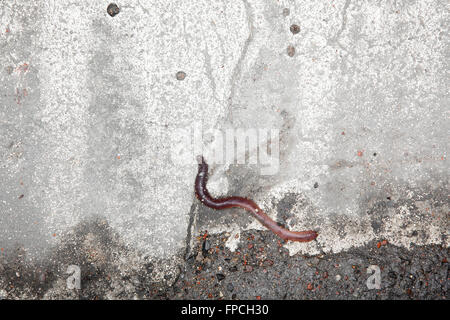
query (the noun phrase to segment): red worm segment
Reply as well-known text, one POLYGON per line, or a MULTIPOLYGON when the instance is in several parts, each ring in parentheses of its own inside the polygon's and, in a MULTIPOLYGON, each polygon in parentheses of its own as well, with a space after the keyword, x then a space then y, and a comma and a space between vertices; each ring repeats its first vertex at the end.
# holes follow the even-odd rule
POLYGON ((287 240, 303 242, 308 242, 313 240, 318 236, 318 232, 312 230, 296 232, 297 231, 291 231, 280 226, 259 208, 256 203, 249 199, 234 196, 225 198, 213 198, 209 193, 206 187, 208 175, 208 166, 203 157, 198 155, 197 159, 199 163, 198 172, 195 182, 195 192, 198 199, 205 205, 211 208, 219 210, 235 207, 243 208, 248 211, 262 224, 284 240, 287 240))

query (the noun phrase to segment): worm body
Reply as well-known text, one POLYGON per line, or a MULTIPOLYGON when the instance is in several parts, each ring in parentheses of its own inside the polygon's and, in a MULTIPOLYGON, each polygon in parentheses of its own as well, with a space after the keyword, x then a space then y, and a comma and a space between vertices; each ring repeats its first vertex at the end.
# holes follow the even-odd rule
POLYGON ((236 196, 224 198, 213 198, 209 193, 206 187, 208 175, 208 166, 203 157, 198 155, 198 163, 199 161, 198 172, 195 182, 195 192, 198 199, 205 205, 211 208, 219 210, 235 207, 243 208, 248 211, 262 224, 284 240, 289 240, 293 241, 306 242, 314 240, 318 236, 317 232, 312 230, 296 232, 297 231, 291 231, 280 226, 259 208, 257 204, 252 200, 236 196))

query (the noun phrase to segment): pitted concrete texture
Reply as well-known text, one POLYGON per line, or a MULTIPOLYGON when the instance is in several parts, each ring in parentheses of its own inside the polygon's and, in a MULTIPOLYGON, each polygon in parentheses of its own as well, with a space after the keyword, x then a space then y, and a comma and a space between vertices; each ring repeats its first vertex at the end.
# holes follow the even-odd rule
MULTIPOLYGON (((317 254, 321 252, 337 252, 381 238, 408 248, 411 243, 448 245, 449 220, 448 191, 448 134, 450 126, 448 120, 448 39, 447 30, 448 9, 437 2, 387 2, 337 1, 333 2, 285 2, 280 6, 289 8, 289 16, 277 4, 259 3, 251 6, 250 35, 235 92, 229 120, 235 128, 270 127, 280 129, 280 174, 267 177, 255 176, 239 181, 244 186, 232 190, 256 197, 266 211, 293 229, 317 228, 321 231, 316 243, 288 243, 290 253, 317 254), (290 57, 285 50, 288 44, 296 48, 294 57, 290 57), (299 34, 289 31, 292 24, 300 27, 299 34)), ((248 228, 264 229, 257 222, 244 218, 244 223, 237 216, 218 225, 215 218, 200 224, 198 229, 218 233, 232 230, 237 234, 246 222, 248 228)), ((232 170, 232 176, 242 176, 247 168, 232 170)), ((205 216, 214 215, 214 211, 202 209, 205 216)), ((232 237, 229 246, 234 249, 237 241, 232 237)), ((220 194, 223 187, 219 182, 216 192, 220 194)))
POLYGON ((186 1, 178 3, 128 1, 121 6, 121 12, 112 18, 107 14, 105 1, 59 1, 37 4, 27 1, 2 1, 1 18, 2 65, 1 128, 2 168, 0 242, 6 252, 18 244, 23 245, 30 256, 41 256, 46 249, 54 246, 77 224, 93 216, 103 216, 127 243, 148 255, 156 257, 171 257, 184 248, 193 196, 192 187, 195 166, 178 168, 170 162, 170 128, 186 127, 195 122, 215 123, 222 112, 227 98, 234 68, 247 35, 244 5, 186 1), (185 81, 177 80, 176 73, 181 70, 187 74, 185 81), (232 24, 224 14, 225 10, 236 19, 232 24), (228 68, 220 68, 219 64, 226 64, 228 68))
MULTIPOLYGON (((215 195, 236 194, 253 198, 267 213, 291 229, 315 228, 321 233, 316 242, 285 244, 291 255, 338 252, 383 238, 399 246, 438 244, 448 248, 449 216, 448 175, 448 60, 448 4, 438 1, 135 1, 116 2, 121 11, 112 17, 107 11, 108 1, 14 1, 0 0, 0 243, 2 259, 19 254, 39 264, 51 259, 50 265, 65 270, 70 261, 70 253, 58 263, 59 252, 70 244, 70 250, 93 250, 91 221, 95 221, 95 231, 113 234, 116 251, 101 243, 106 259, 123 273, 128 260, 130 268, 141 269, 151 260, 154 279, 172 279, 198 232, 239 234, 243 229, 263 229, 239 209, 218 213, 198 205, 192 189, 197 168, 192 159, 200 149, 193 148, 191 132, 179 131, 199 124, 203 129, 262 128, 279 129, 279 169, 275 174, 263 176, 252 165, 211 164, 211 193, 215 195)), ((204 155, 215 147, 215 140, 204 140, 204 155)), ((240 240, 233 235, 226 244, 232 250, 240 240)))

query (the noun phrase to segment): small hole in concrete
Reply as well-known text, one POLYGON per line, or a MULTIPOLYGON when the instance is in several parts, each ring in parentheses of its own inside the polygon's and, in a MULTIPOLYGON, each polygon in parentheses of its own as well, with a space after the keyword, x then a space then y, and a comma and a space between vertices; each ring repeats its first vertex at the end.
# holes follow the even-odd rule
POLYGON ((295 47, 294 47, 291 45, 290 44, 287 48, 287 52, 288 56, 293 57, 295 54, 295 47))
POLYGON ((293 35, 294 33, 294 35, 299 33, 300 31, 300 26, 296 25, 297 24, 293 24, 290 26, 290 30, 293 35))
POLYGON ((120 11, 119 7, 114 3, 112 3, 108 5, 107 10, 108 14, 112 17, 113 17, 119 13, 120 11))
POLYGON ((176 73, 176 79, 179 80, 184 80, 186 76, 186 73, 182 71, 180 71, 176 73))

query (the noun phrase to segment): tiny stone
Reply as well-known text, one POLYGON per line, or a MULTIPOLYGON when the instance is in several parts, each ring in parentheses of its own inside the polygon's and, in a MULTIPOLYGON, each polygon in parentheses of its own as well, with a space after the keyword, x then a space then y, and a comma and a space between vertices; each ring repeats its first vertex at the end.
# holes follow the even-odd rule
POLYGON ((287 8, 284 8, 282 12, 284 16, 289 16, 290 12, 291 11, 287 8))
POLYGON ((232 292, 234 289, 234 285, 232 283, 228 283, 227 288, 228 291, 232 292))
POLYGON ((218 281, 223 281, 221 280, 225 279, 225 275, 220 273, 216 274, 216 279, 217 277, 218 281))
POLYGON ((315 182, 314 184, 314 188, 318 188, 319 185, 318 182, 315 182))
POLYGON ((209 241, 207 240, 205 240, 202 245, 202 248, 203 254, 206 254, 211 247, 211 245, 209 241))
POLYGON ((197 255, 195 260, 198 262, 201 262, 204 258, 201 252, 200 251, 197 255))
POLYGON ((339 275, 340 274, 336 275, 335 279, 337 280, 335 281, 340 281, 341 280, 341 276, 339 275))

